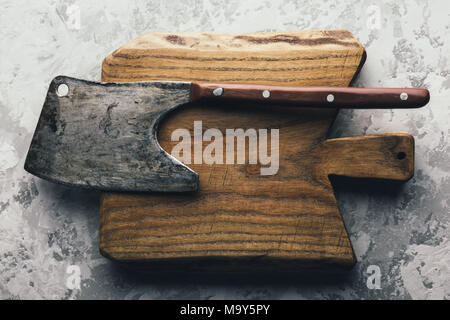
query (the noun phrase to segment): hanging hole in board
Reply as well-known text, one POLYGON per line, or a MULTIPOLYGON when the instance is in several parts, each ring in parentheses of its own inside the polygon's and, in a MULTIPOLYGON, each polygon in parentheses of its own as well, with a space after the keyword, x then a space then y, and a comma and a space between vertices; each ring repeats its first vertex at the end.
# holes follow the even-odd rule
POLYGON ((398 153, 397 154, 397 159, 402 160, 406 158, 406 153, 404 152, 400 152, 398 153))
POLYGON ((57 88, 56 93, 59 97, 63 97, 68 95, 69 91, 69 88, 67 84, 63 83, 61 84, 59 84, 57 88))

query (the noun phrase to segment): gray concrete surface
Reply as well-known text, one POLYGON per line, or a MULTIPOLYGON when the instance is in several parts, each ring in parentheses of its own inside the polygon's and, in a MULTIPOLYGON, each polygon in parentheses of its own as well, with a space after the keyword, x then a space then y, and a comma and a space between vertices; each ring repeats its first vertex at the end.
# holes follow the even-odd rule
POLYGON ((166 1, 112 1, 100 0, 44 1, 0 0, 0 299, 66 298, 85 299, 141 299, 188 298, 211 299, 229 298, 320 299, 361 299, 374 298, 403 299, 450 299, 450 217, 449 210, 450 174, 450 77, 450 2, 445 0, 429 1, 293 1, 286 0, 230 1, 204 0, 166 1), (57 186, 27 174, 23 169, 24 160, 49 83, 54 76, 61 74, 94 80, 100 79, 101 60, 114 49, 146 31, 196 31, 242 32, 304 29, 348 29, 356 35, 367 49, 368 59, 356 84, 360 86, 404 86, 427 87, 433 96, 428 107, 417 110, 342 111, 332 131, 332 136, 346 136, 398 131, 408 131, 416 137, 416 176, 402 186, 379 183, 338 181, 337 195, 359 262, 347 276, 335 278, 281 279, 275 277, 225 278, 195 276, 163 277, 142 277, 117 267, 99 254, 97 245, 98 231, 99 194, 57 186), (369 275, 366 270, 372 265, 379 266, 381 273, 380 289, 370 289, 366 284, 369 275), (76 289, 75 270, 80 269, 80 289, 76 289))

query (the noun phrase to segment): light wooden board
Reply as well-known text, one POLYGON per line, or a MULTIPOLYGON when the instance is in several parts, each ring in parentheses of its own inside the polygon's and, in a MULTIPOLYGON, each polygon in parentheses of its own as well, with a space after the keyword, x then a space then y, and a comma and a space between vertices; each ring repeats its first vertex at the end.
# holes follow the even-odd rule
MULTIPOLYGON (((411 177, 413 169, 413 139, 407 134, 325 140, 328 131, 337 114, 335 109, 297 109, 284 106, 266 107, 230 103, 218 104, 195 103, 173 114, 160 125, 159 140, 161 145, 169 154, 176 142, 171 141, 171 133, 177 128, 187 128, 192 134, 194 121, 202 120, 203 129, 217 128, 224 132, 228 128, 277 128, 280 133, 280 169, 275 176, 260 176, 259 165, 219 165, 195 164, 188 165, 200 175, 200 190, 194 194, 128 194, 102 193, 101 204, 100 250, 106 256, 116 261, 150 263, 149 270, 192 271, 297 271, 310 268, 350 268, 356 261, 328 176, 334 174, 358 177, 389 178, 403 181, 411 177)), ((320 85, 347 86, 365 61, 365 50, 349 31, 309 31, 282 33, 232 34, 168 34, 148 33, 134 40, 115 51, 103 61, 102 81, 176 80, 270 84, 274 85, 305 86, 320 85)))

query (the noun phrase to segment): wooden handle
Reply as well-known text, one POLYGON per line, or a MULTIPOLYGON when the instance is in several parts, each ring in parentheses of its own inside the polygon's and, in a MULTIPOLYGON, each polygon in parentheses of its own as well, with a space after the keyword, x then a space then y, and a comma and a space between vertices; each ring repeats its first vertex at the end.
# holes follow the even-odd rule
POLYGON ((429 94, 428 90, 419 88, 362 88, 340 87, 292 87, 259 85, 233 84, 194 83, 192 89, 192 100, 206 99, 225 99, 258 101, 268 103, 284 103, 295 104, 296 106, 334 108, 418 108, 427 104, 429 100, 429 94))
POLYGON ((328 175, 339 175, 360 178, 373 178, 406 181, 412 177, 414 172, 414 139, 409 133, 389 133, 389 134, 331 139, 326 140, 319 145, 320 150, 319 155, 321 159, 319 166, 319 170, 327 171, 328 175))

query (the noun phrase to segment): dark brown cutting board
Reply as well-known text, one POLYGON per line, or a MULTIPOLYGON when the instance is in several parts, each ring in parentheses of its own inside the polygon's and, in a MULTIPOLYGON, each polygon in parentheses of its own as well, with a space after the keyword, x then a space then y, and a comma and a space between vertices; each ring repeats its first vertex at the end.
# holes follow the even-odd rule
MULTIPOLYGON (((255 106, 228 102, 224 104, 198 103, 181 108, 161 124, 158 138, 162 147, 169 153, 177 142, 171 142, 171 133, 177 128, 187 128, 193 135, 193 122, 201 119, 203 130, 218 128, 223 132, 230 128, 279 129, 280 162, 278 174, 271 176, 260 176, 259 165, 224 165, 189 164, 199 174, 200 188, 196 194, 130 194, 102 193, 101 204, 100 249, 105 256, 117 261, 148 263, 148 269, 155 271, 274 271, 278 272, 330 268, 350 268, 356 261, 329 179, 329 175, 389 179, 405 181, 412 177, 414 164, 414 140, 409 134, 403 133, 326 140, 327 133, 337 114, 337 109, 299 109, 283 106, 255 106)), ((364 48, 349 31, 308 31, 283 33, 223 34, 200 33, 168 34, 149 33, 137 38, 114 52, 103 61, 102 81, 110 82, 164 80, 252 83, 293 86, 347 86, 363 65, 365 58, 364 48)))

